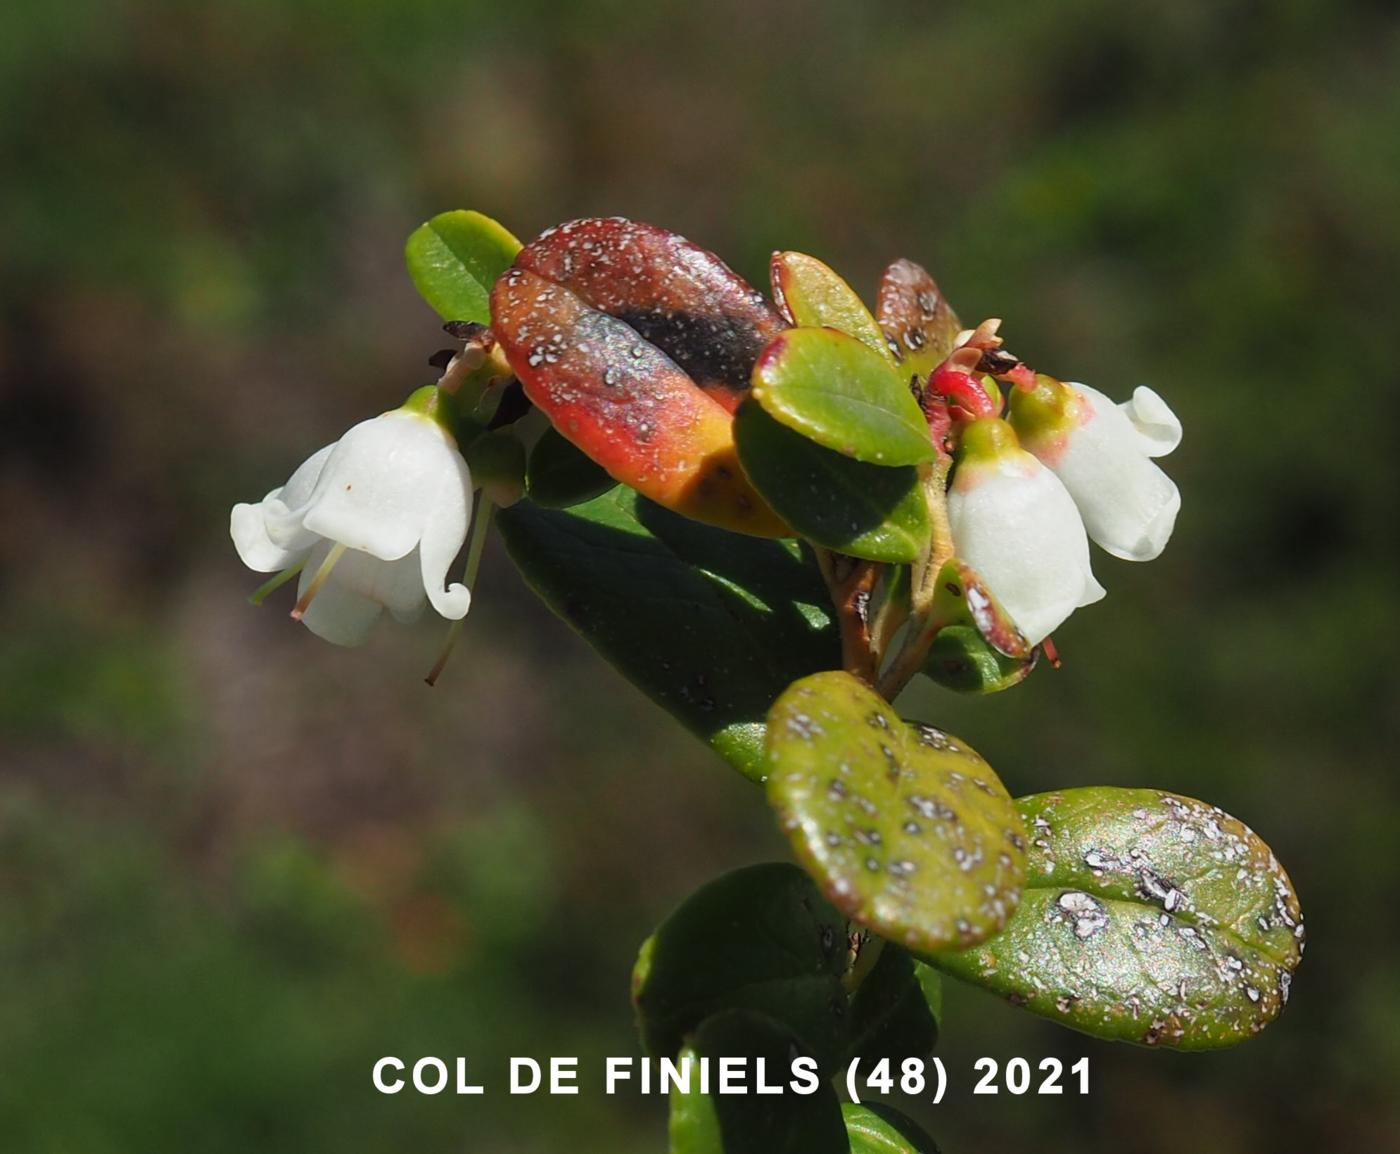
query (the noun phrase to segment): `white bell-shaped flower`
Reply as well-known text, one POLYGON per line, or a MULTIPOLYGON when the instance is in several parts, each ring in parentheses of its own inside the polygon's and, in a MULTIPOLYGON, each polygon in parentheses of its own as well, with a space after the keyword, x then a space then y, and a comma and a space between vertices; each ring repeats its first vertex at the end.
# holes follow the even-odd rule
POLYGON ((1181 440, 1181 424, 1163 400, 1150 388, 1137 387, 1130 402, 1118 406, 1102 393, 1084 384, 1060 382, 1041 374, 1031 390, 1012 389, 1010 419, 1025 447, 1054 471, 1074 498, 1091 539, 1113 556, 1142 562, 1159 556, 1171 535, 1182 502, 1176 485, 1152 459, 1171 452, 1181 440))
POLYGON ((1077 608, 1098 601, 1106 594, 1091 572, 1087 535, 1075 503, 1061 481, 1034 456, 1021 448, 1011 427, 1004 420, 989 418, 971 422, 962 430, 958 461, 948 496, 948 512, 955 554, 974 569, 1031 644, 1039 644, 1077 608))
POLYGON ((286 485, 269 493, 260 503, 235 505, 230 520, 231 537, 245 565, 262 572, 301 570, 295 616, 320 637, 341 645, 360 644, 386 607, 400 622, 414 620, 429 602, 442 617, 458 621, 467 613, 472 595, 464 584, 447 582, 447 570, 464 543, 472 509, 472 478, 455 439, 439 415, 435 387, 416 392, 405 406, 354 426, 336 443, 320 450, 298 468, 286 485))

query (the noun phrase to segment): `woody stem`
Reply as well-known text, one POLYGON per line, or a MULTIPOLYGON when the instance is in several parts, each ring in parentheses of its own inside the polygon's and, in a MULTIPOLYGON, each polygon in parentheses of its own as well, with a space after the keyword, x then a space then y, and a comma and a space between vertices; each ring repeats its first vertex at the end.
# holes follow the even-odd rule
POLYGON ((880 574, 880 566, 872 562, 849 557, 814 545, 814 553, 831 597, 841 640, 843 669, 873 686, 878 670, 879 658, 872 643, 870 608, 872 594, 880 574))

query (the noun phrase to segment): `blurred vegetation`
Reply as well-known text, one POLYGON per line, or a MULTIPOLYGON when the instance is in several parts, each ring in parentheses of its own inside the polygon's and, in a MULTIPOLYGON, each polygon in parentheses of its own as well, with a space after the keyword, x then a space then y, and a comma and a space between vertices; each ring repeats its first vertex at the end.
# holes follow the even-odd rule
POLYGON ((1311 946, 1282 1021, 1236 1052, 1182 1057, 1101 1045, 1049 1027, 972 991, 948 990, 944 1052, 962 1087, 928 1122, 948 1150, 1230 1151, 1399 1144, 1400 984, 1388 897, 1400 888, 1396 775, 1396 341, 1400 289, 1400 16, 1385 2, 850 4, 363 0, 53 0, 0 8, 0 940, 0 1145, 11 1151, 599 1150, 659 1150, 665 1108, 623 1098, 381 1098, 368 1084, 374 1057, 463 1054, 496 1079, 507 1054, 633 1053, 626 983, 633 950, 666 911, 712 873, 782 854, 757 794, 602 666, 536 604, 493 550, 458 657, 435 692, 420 683, 440 637, 432 628, 384 633, 363 653, 330 652, 270 605, 257 612, 223 529, 229 504, 262 495, 311 449, 430 378, 424 359, 444 342, 400 267, 403 237, 436 210, 475 206, 527 237, 559 219, 604 212, 655 220, 715 249, 759 283, 772 248, 814 250, 864 286, 897 254, 927 263, 966 319, 1001 315, 1010 347, 1034 365, 1120 395, 1151 382, 1183 416, 1187 441, 1168 463, 1186 498, 1176 538, 1161 562, 1139 568, 1096 557, 1109 600, 1076 616, 1057 638, 1067 664, 987 702, 915 690, 906 707, 967 737, 1019 792, 1087 782, 1158 785, 1218 802, 1256 827, 1290 868, 1308 914, 1311 946), (972 1100, 968 1073, 978 1054, 1093 1056, 1091 1098, 972 1100))

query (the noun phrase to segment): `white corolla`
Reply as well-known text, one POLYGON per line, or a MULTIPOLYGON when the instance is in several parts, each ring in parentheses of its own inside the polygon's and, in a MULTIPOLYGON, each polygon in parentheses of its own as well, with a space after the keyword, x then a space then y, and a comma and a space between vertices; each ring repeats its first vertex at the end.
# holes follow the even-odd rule
POLYGON ((466 585, 447 582, 448 569, 464 543, 471 515, 473 486, 470 472, 454 437, 438 413, 438 391, 432 386, 415 393, 403 407, 353 426, 337 443, 324 447, 302 464, 286 483, 255 504, 237 504, 231 512, 230 533, 241 558, 248 567, 259 572, 300 572, 298 599, 292 615, 322 638, 344 646, 362 643, 385 608, 399 621, 413 621, 429 603, 442 617, 457 621, 466 615, 472 597, 466 585))
POLYGON ((1086 531, 1075 502, 1060 479, 1020 445, 1011 425, 997 417, 972 421, 962 428, 957 464, 948 496, 948 513, 955 550, 978 574, 1030 643, 1039 644, 1077 608, 1098 601, 1106 594, 1092 573, 1086 531))
POLYGON ((1169 453, 1181 442, 1181 424, 1166 403, 1151 388, 1137 387, 1131 400, 1119 406, 1101 392, 1082 384, 1061 382, 1040 374, 1032 390, 1011 389, 1010 420, 1024 447, 1055 472, 1073 497, 1091 539, 1110 554, 1126 560, 1143 561, 1159 556, 1171 535, 1182 502, 1176 485, 1152 459, 1169 453))

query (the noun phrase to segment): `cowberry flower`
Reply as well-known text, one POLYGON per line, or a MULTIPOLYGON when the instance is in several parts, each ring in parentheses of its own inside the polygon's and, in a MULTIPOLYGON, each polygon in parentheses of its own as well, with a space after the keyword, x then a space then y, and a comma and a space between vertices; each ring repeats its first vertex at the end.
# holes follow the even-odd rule
POLYGON ((1031 645, 1040 643, 1076 609, 1101 599, 1106 594, 1091 572, 1087 535, 1073 498, 1055 474, 1019 444, 1016 433, 1004 419, 986 417, 962 424, 956 466, 948 496, 948 518, 956 554, 976 571, 1031 645))
POLYGON ((235 505, 230 518, 230 533, 243 562, 257 572, 282 572, 267 588, 272 588, 300 572, 298 600, 291 614, 323 639, 346 646, 362 643, 385 608, 399 621, 415 620, 429 602, 442 617, 458 621, 467 613, 472 595, 463 583, 447 584, 447 571, 464 543, 472 509, 472 479, 434 385, 416 391, 402 407, 353 426, 339 441, 314 453, 285 484, 258 503, 235 505))
POLYGON ((1170 453, 1181 440, 1181 423, 1162 399, 1150 388, 1138 387, 1130 401, 1118 406, 1102 393, 1084 384, 1062 382, 1038 373, 1031 388, 1011 390, 1009 418, 1025 448, 1055 472, 1075 500, 1091 540, 1111 554, 1125 560, 1151 560, 1159 555, 1170 538, 1181 503, 1177 487, 1152 459, 1170 453))

